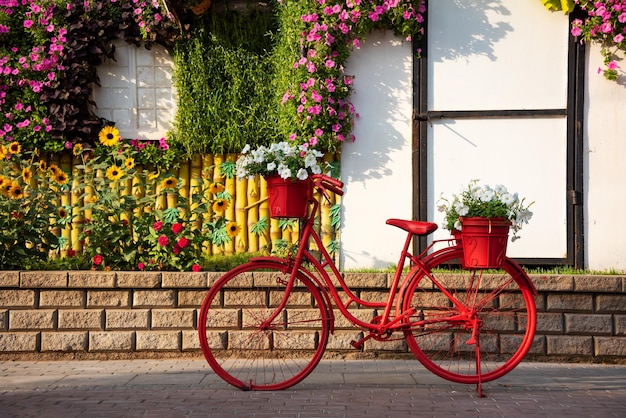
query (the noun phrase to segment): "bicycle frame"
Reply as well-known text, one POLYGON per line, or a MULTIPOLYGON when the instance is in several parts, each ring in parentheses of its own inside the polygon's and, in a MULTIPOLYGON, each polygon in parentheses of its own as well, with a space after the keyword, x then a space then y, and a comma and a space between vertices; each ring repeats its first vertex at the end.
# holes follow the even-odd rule
MULTIPOLYGON (((289 294, 293 288, 298 272, 304 273, 318 284, 327 301, 334 300, 341 313, 355 326, 379 335, 387 333, 407 326, 403 320, 416 313, 412 311, 402 312, 401 305, 398 295, 402 295, 411 278, 415 276, 416 270, 425 269, 424 257, 438 242, 451 242, 451 239, 434 241, 417 257, 412 255, 409 251, 414 233, 408 232, 394 276, 387 299, 383 302, 367 301, 357 297, 347 284, 332 259, 314 228, 315 216, 319 208, 320 203, 314 197, 311 201, 312 207, 300 235, 300 245, 295 256, 290 258, 286 268, 291 268, 290 278, 286 285, 285 293, 282 301, 276 309, 276 314, 267 319, 267 323, 273 321, 280 310, 284 308, 289 294), (383 313, 375 323, 362 321, 351 314, 347 307, 353 304, 365 307, 383 309, 383 313), (330 268, 332 273, 347 296, 347 302, 343 301, 326 268, 330 268), (320 261, 309 251, 308 246, 311 239, 316 244, 321 254, 320 261), (400 286, 404 265, 407 259, 414 265, 400 286), (304 261, 311 263, 316 271, 322 276, 322 281, 318 280, 311 270, 302 265, 304 261)), ((251 259, 256 260, 276 259, 275 257, 260 257, 251 259)), ((454 248, 448 247, 438 250, 435 254, 454 248)), ((332 308, 329 303, 328 310, 332 312, 332 308)))

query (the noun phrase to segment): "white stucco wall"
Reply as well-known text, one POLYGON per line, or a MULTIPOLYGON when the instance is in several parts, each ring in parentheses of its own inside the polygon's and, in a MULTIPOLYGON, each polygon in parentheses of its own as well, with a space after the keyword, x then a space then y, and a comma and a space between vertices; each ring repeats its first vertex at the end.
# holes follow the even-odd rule
POLYGON ((587 80, 585 108, 586 115, 585 124, 585 147, 587 151, 585 161, 585 243, 586 263, 589 268, 600 270, 615 269, 619 271, 626 271, 626 242, 622 240, 626 233, 626 120, 624 112, 626 108, 626 78, 623 73, 617 83, 606 80, 596 72, 603 62, 598 46, 592 46, 588 48, 587 61, 587 80))
POLYGON ((412 212, 411 184, 412 180, 411 160, 412 110, 412 58, 411 45, 388 31, 372 33, 357 51, 353 52, 346 67, 346 73, 355 75, 353 102, 360 117, 356 120, 354 132, 357 141, 345 143, 342 148, 341 159, 341 174, 346 186, 344 190, 340 264, 343 269, 370 267, 385 268, 391 263, 397 263, 405 234, 400 230, 385 224, 386 219, 394 217, 410 219, 412 212))

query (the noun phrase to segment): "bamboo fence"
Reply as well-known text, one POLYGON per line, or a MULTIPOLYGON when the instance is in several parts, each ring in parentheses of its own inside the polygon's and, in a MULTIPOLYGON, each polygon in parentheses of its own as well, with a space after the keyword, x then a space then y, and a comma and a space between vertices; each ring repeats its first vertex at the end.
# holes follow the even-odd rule
MULTIPOLYGON (((182 162, 177 169, 169 170, 167 173, 178 177, 180 185, 180 194, 169 194, 160 198, 156 203, 156 207, 162 209, 178 207, 178 199, 188 199, 190 206, 194 195, 202 192, 202 182, 222 182, 231 200, 225 215, 226 219, 236 221, 241 229, 236 238, 222 247, 210 244, 205 245, 205 253, 209 255, 244 253, 270 252, 279 247, 278 240, 291 244, 297 243, 299 235, 298 219, 273 219, 269 217, 269 208, 267 200, 267 185, 265 179, 259 176, 251 180, 247 179, 227 178, 221 174, 220 166, 225 161, 236 161, 238 154, 210 154, 194 156, 191 160, 182 162), (262 231, 253 232, 253 228, 264 217, 267 225, 262 231), (208 178, 202 174, 206 172, 210 173, 208 178)), ((64 228, 54 228, 55 235, 62 236, 67 247, 77 252, 83 251, 79 236, 83 219, 92 217, 84 208, 84 204, 75 186, 68 191, 59 196, 57 204, 72 206, 73 221, 64 228)), ((331 224, 331 207, 340 202, 339 196, 328 191, 327 198, 315 195, 320 202, 315 228, 328 250, 329 244, 338 238, 338 232, 331 224)), ((74 186, 80 173, 77 167, 80 163, 69 154, 48 155, 48 163, 57 165, 67 173, 71 173, 74 186)), ((133 194, 137 197, 142 197, 145 192, 140 182, 131 181, 121 186, 120 194, 133 194)), ((151 208, 137 208, 134 212, 121 214, 122 219, 140 215, 143 211, 151 208)), ((335 162, 337 155, 330 154, 324 157, 325 162, 335 162)), ((211 217, 210 206, 204 216, 211 217)), ((157 172, 148 168, 142 169, 152 173, 157 172)), ((89 185, 84 195, 89 197, 89 185)), ((66 250, 59 255, 66 255, 66 250)))

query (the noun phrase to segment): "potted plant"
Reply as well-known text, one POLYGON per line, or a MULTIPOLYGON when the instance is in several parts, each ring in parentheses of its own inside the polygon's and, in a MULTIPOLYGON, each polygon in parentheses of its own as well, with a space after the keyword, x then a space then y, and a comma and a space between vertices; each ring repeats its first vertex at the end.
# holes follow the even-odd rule
POLYGON ((312 185, 309 177, 313 174, 320 174, 322 170, 318 160, 324 155, 307 144, 300 144, 284 142, 273 143, 269 146, 260 146, 253 151, 249 145, 245 146, 236 162, 236 173, 239 178, 253 178, 258 175, 264 176, 267 182, 271 217, 298 218, 306 217, 308 205, 312 192, 312 185))
POLYGON ((465 267, 488 268, 501 266, 504 261, 508 239, 509 231, 513 231, 513 241, 519 238, 518 233, 524 225, 528 223, 533 215, 529 208, 534 202, 526 204, 524 199, 520 199, 517 193, 509 193, 506 187, 502 185, 492 187, 488 185, 481 186, 478 180, 472 180, 468 185, 464 186, 460 194, 453 195, 451 200, 442 197, 439 202, 438 210, 445 214, 444 227, 454 233, 459 230, 464 252, 464 263, 465 267))

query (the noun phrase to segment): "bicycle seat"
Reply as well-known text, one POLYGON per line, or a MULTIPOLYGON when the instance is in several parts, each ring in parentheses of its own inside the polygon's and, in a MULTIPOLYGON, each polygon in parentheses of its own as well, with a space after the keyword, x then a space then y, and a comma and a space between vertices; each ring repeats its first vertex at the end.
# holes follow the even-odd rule
POLYGON ((415 235, 427 235, 435 231, 439 226, 435 223, 422 221, 418 221, 397 219, 387 219, 386 224, 398 227, 402 229, 415 235))

